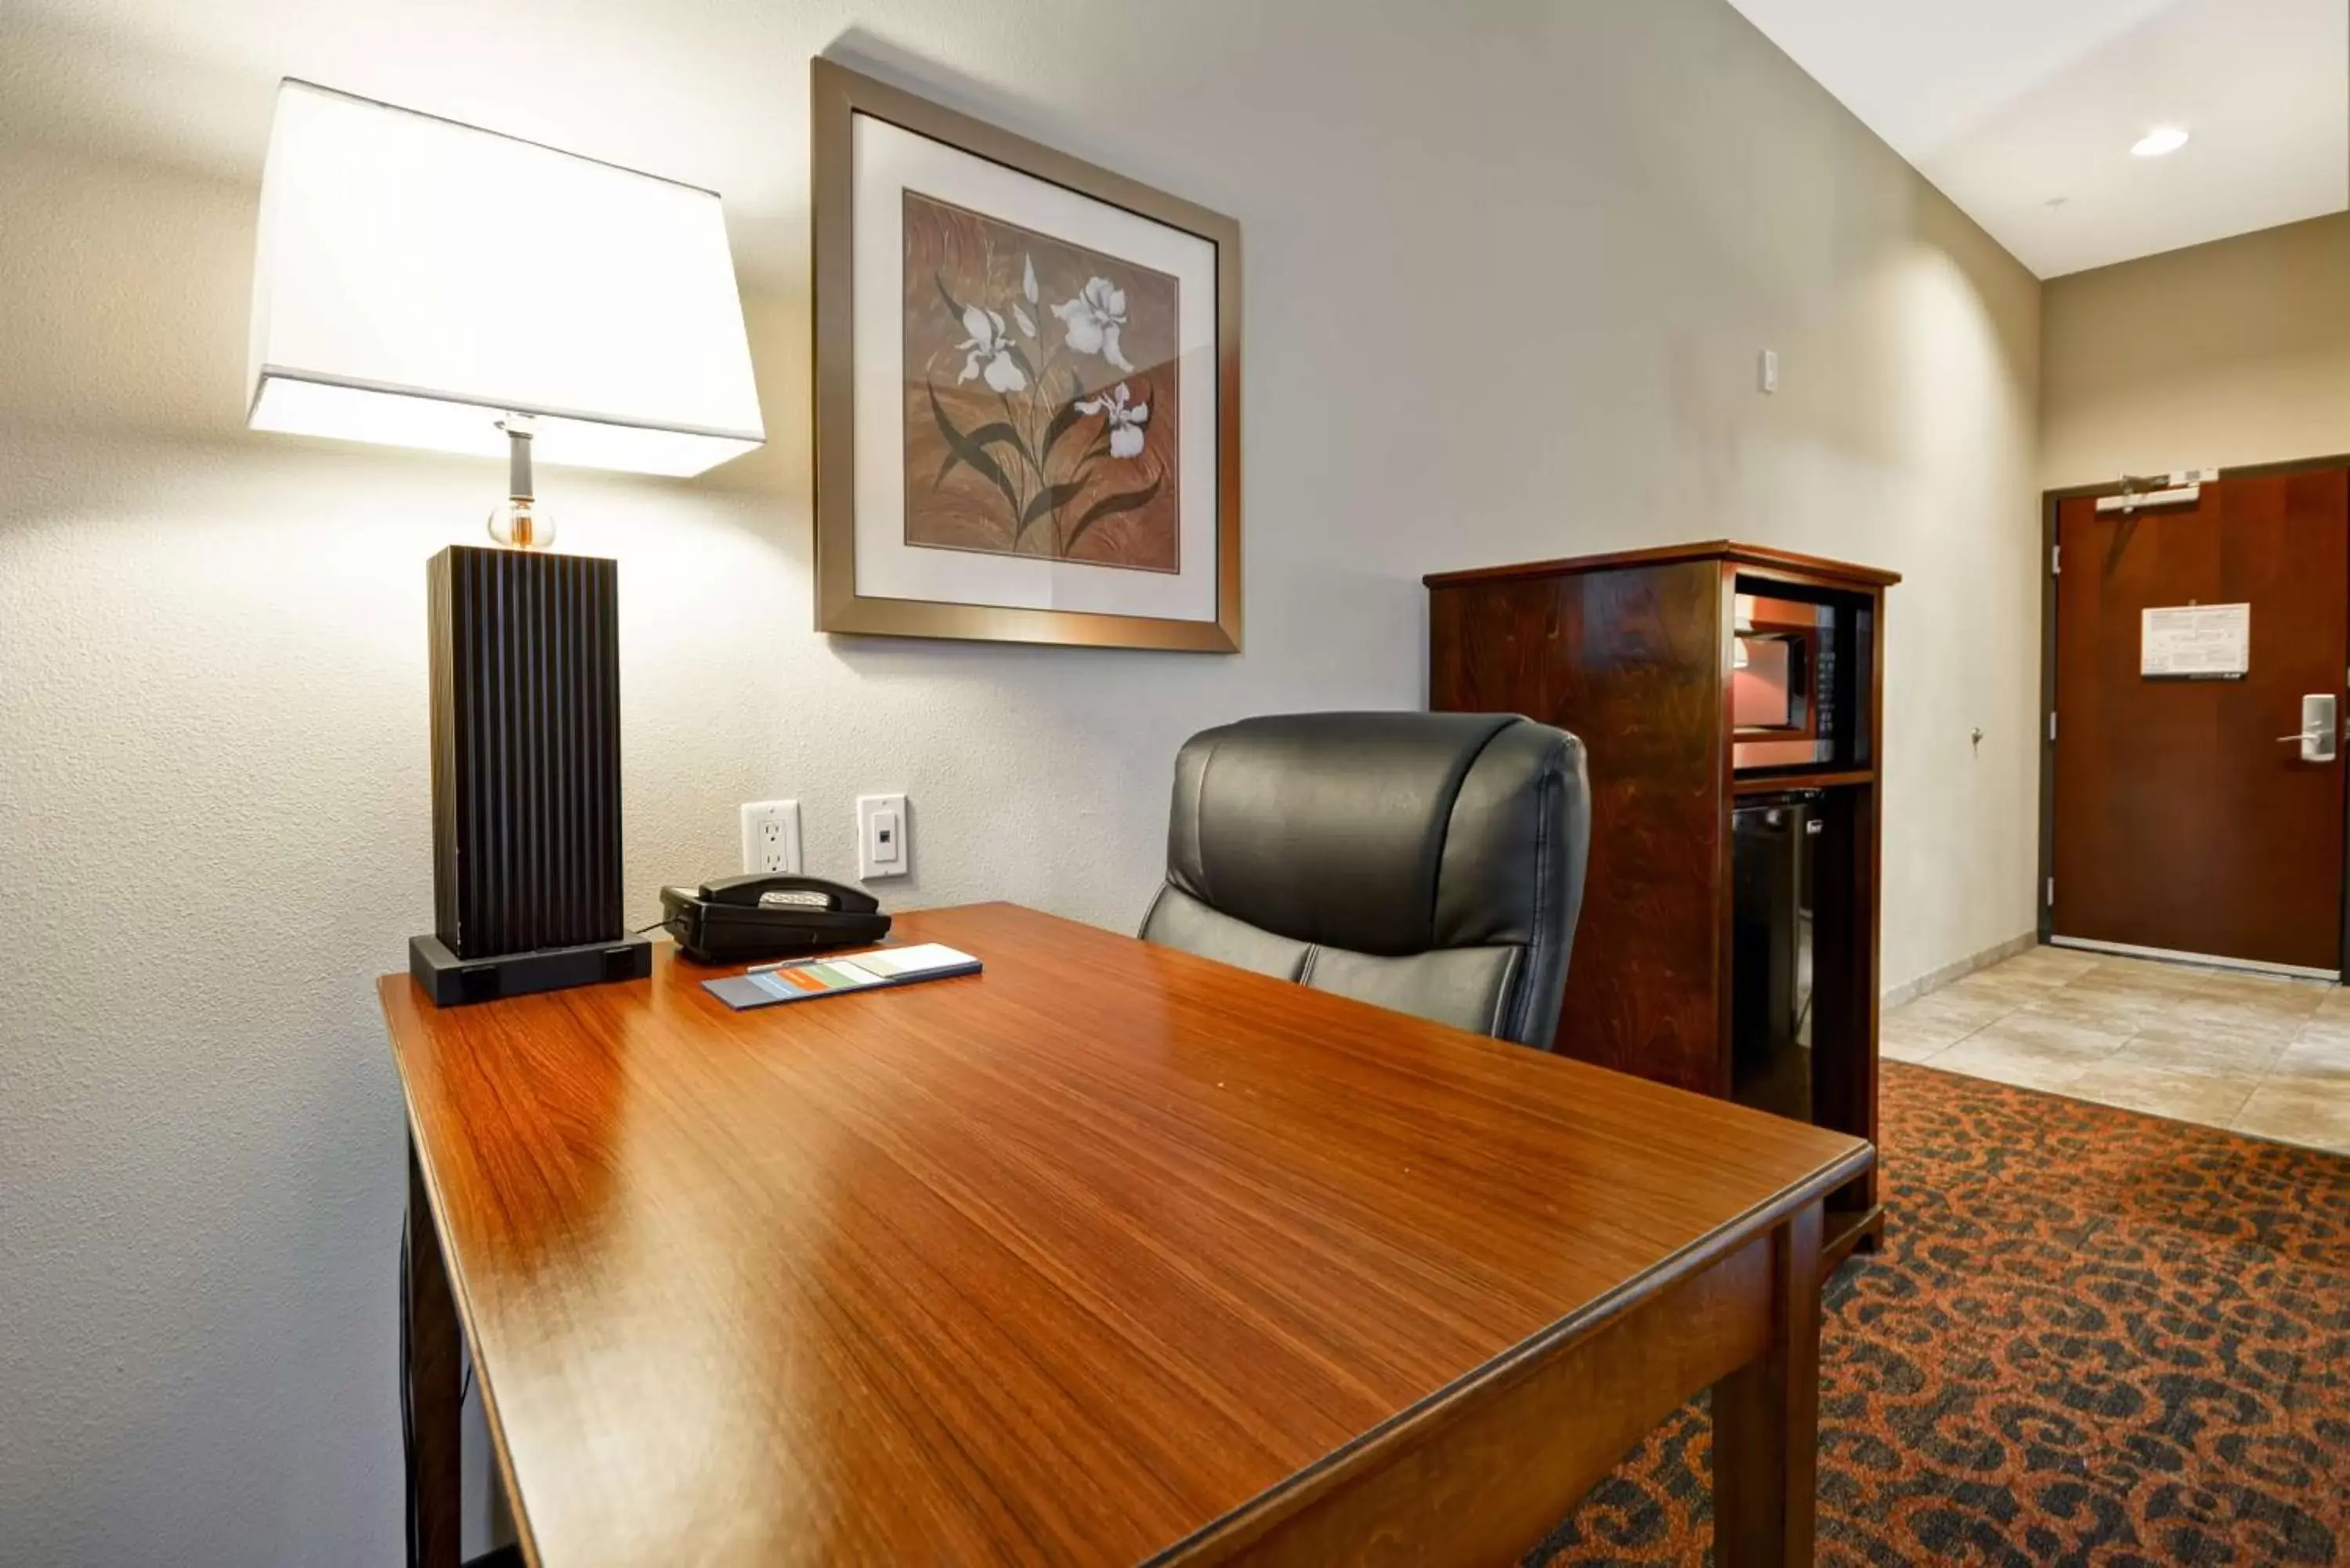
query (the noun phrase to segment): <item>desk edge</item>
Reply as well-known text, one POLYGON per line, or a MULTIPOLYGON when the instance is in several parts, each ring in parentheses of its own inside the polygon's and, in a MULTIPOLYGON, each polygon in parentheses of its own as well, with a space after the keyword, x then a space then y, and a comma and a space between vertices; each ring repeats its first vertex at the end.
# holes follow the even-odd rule
POLYGON ((444 1201, 435 1170, 418 1129, 415 1106, 406 1062, 400 1049, 394 1008, 430 1006, 412 979, 404 973, 379 976, 377 993, 400 1087, 411 1149, 424 1187, 430 1211, 428 1219, 442 1238, 441 1253, 460 1321, 467 1355, 481 1397, 497 1473, 505 1493, 520 1551, 528 1568, 541 1568, 543 1561, 530 1523, 525 1499, 515 1480, 491 1373, 479 1354, 473 1307, 462 1265, 447 1241, 448 1231, 442 1221, 444 1201), (396 999, 402 987, 407 995, 396 999))
POLYGON ((1380 1463, 1416 1427, 1443 1417, 1455 1405, 1608 1323, 1630 1304, 1631 1298, 1650 1296, 1721 1261, 1807 1204, 1823 1201, 1839 1187, 1876 1165, 1876 1146, 1856 1138, 1855 1148, 1687 1244, 1682 1248, 1382 1421, 1310 1465, 1146 1559, 1144 1568, 1178 1564, 1213 1546, 1220 1538, 1303 1510, 1348 1477, 1380 1463))

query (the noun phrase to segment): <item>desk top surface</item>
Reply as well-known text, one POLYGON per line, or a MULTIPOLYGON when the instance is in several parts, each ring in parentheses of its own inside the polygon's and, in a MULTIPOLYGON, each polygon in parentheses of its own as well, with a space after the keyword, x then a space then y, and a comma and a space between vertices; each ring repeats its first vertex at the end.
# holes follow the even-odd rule
POLYGON ((652 979, 437 1012, 404 974, 380 983, 418 1151, 525 1532, 542 1563, 1140 1562, 1328 1465, 1373 1451, 1408 1412, 1470 1386, 1745 1240, 1866 1166, 1863 1142, 1403 1016, 1006 904, 902 914, 898 938, 948 942, 983 959, 985 974, 735 1014, 697 984, 712 974, 659 950, 652 979))

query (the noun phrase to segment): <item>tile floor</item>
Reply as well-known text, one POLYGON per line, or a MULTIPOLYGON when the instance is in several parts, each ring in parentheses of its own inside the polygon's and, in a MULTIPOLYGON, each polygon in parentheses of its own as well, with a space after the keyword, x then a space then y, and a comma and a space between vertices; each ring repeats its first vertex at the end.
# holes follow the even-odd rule
POLYGON ((1885 1013, 1880 1034, 1884 1056, 2263 1137, 2350 1153, 2350 987, 2124 958, 2043 946, 2023 952, 1885 1013))

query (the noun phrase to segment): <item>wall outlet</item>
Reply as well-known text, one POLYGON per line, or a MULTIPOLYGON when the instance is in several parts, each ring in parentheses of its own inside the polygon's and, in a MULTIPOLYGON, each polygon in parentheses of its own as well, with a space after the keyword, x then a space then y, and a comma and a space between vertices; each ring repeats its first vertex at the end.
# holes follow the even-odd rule
POLYGON ((802 859, 799 805, 795 800, 744 804, 741 808, 742 864, 744 873, 800 874, 802 859))
POLYGON ((906 797, 903 794, 858 796, 856 805, 859 878, 868 879, 907 875, 910 865, 910 840, 906 797))

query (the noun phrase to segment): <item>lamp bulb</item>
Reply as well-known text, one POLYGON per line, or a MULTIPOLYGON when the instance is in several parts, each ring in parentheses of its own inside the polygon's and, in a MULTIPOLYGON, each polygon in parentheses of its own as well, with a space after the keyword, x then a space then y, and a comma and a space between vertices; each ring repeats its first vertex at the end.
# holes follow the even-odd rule
POLYGON ((556 531, 554 517, 532 497, 511 497, 489 514, 488 532, 498 544, 522 549, 542 549, 553 545, 556 531))

